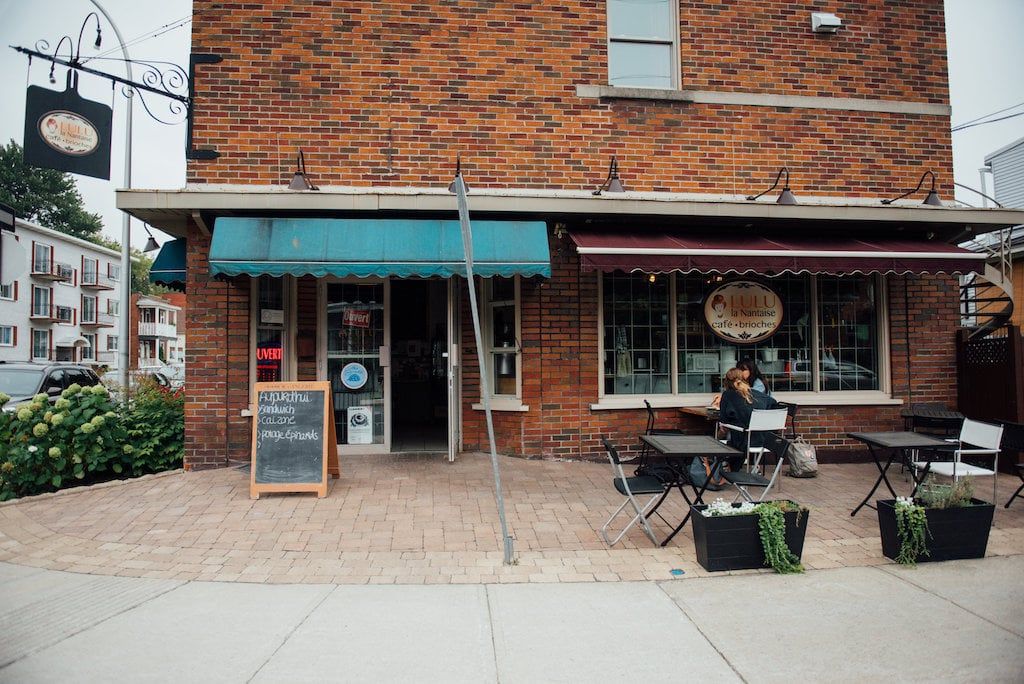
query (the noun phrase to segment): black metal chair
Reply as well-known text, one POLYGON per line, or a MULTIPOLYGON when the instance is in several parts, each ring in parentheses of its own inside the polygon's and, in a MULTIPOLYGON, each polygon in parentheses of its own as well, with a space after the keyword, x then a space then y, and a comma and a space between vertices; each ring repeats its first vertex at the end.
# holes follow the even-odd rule
POLYGON ((783 437, 790 440, 795 440, 799 436, 796 429, 796 418, 799 408, 797 404, 782 402, 778 402, 779 407, 786 408, 787 412, 787 425, 783 432, 783 437))
MULTIPOLYGON (((626 499, 599 530, 603 540, 610 546, 617 544, 633 525, 639 523, 648 537, 657 546, 658 541, 648 521, 647 517, 658 500, 662 499, 668 485, 652 475, 627 477, 624 473, 618 451, 606 438, 601 438, 613 469, 613 486, 626 499), (636 513, 614 539, 609 538, 608 529, 617 516, 630 504, 636 513), (648 501, 642 505, 636 500, 636 496, 652 495, 648 501)), ((663 517, 655 511, 656 515, 664 521, 663 517)))
POLYGON ((1016 452, 1018 461, 1014 467, 1022 483, 1006 503, 1004 508, 1008 508, 1016 498, 1024 498, 1023 490, 1024 492, 1024 463, 1020 463, 1020 459, 1024 454, 1024 424, 1014 423, 1005 423, 1004 428, 1002 444, 1002 448, 1007 451, 1016 452))
MULTIPOLYGON (((665 482, 673 481, 677 477, 677 473, 668 465, 653 465, 647 462, 650 454, 650 446, 643 441, 640 454, 635 462, 636 466, 634 474, 638 476, 651 475, 665 482)), ((686 434, 679 428, 659 428, 655 427, 656 418, 655 413, 649 401, 645 399, 644 403, 647 413, 646 435, 677 435, 686 434)))
POLYGON ((765 433, 764 438, 764 449, 775 457, 775 465, 770 479, 754 471, 730 471, 724 473, 724 478, 738 490, 737 500, 741 497, 746 501, 756 503, 764 500, 778 481, 782 463, 785 459, 785 455, 791 443, 790 440, 772 433, 765 433), (758 488, 762 489, 761 495, 755 498, 750 492, 750 488, 758 488))

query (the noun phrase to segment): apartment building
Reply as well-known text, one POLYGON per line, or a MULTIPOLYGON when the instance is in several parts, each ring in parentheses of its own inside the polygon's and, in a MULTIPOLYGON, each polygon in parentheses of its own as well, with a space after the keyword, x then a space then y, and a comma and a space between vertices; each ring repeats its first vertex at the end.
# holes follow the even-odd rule
POLYGON ((81 362, 114 368, 118 365, 118 318, 121 312, 118 285, 121 275, 119 253, 88 241, 16 218, 14 232, 2 232, 2 268, 0 272, 0 361, 58 361, 81 362))
POLYGON ((132 331, 132 345, 130 349, 130 364, 132 369, 143 369, 168 365, 179 366, 184 364, 185 356, 185 342, 183 313, 184 303, 184 295, 179 293, 171 293, 160 295, 132 295, 132 307, 136 314, 137 325, 132 331))

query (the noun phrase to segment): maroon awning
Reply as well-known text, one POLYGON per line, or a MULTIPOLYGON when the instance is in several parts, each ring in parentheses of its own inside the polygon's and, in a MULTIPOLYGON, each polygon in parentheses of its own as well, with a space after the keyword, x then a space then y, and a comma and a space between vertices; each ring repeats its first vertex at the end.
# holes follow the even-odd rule
POLYGON ((729 233, 705 234, 650 232, 632 233, 580 230, 570 230, 570 237, 576 244, 584 270, 662 273, 666 272, 767 273, 776 274, 784 272, 822 274, 877 273, 912 274, 984 272, 985 255, 947 244, 920 239, 786 236, 770 237, 729 233))

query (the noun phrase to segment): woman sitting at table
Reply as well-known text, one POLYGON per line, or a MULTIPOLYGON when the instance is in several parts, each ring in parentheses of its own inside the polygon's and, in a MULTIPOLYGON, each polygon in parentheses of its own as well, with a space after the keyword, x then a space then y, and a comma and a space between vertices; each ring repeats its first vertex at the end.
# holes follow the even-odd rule
MULTIPOLYGON (((721 396, 719 422, 745 428, 749 426, 753 409, 771 409, 780 407, 778 402, 765 393, 752 389, 744 377, 744 371, 737 367, 727 371, 723 385, 725 389, 721 396)), ((727 444, 745 453, 729 458, 730 470, 737 471, 742 467, 747 446, 747 435, 741 432, 729 431, 727 444)), ((754 432, 750 437, 750 446, 763 446, 763 435, 754 432)))
POLYGON ((736 367, 745 373, 743 378, 752 390, 758 391, 766 395, 772 395, 767 382, 756 363, 752 358, 744 358, 738 362, 736 367))

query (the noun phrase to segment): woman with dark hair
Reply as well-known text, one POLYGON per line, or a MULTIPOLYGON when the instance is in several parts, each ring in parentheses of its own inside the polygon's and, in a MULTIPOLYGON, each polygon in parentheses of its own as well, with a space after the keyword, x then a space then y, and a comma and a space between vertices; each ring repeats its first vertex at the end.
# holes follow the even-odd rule
POLYGON ((736 367, 743 372, 743 378, 750 387, 752 389, 770 396, 771 392, 765 379, 754 360, 750 358, 745 358, 738 362, 736 367))

